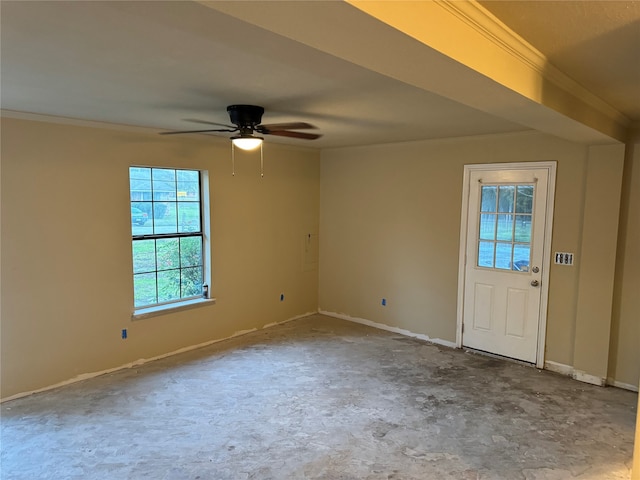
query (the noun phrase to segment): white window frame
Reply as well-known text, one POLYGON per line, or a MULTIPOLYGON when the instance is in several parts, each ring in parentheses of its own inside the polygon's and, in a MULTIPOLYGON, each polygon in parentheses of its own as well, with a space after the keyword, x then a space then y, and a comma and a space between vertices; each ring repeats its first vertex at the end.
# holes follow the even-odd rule
MULTIPOLYGON (((216 300, 211 295, 212 280, 210 254, 211 250, 210 233, 210 205, 209 176, 208 171, 181 167, 138 165, 131 165, 131 167, 183 170, 193 170, 199 172, 200 180, 200 205, 201 221, 202 253, 203 285, 207 285, 207 293, 197 297, 193 297, 139 307, 133 306, 131 320, 138 320, 214 304, 216 300)), ((131 291, 134 295, 133 280, 133 249, 132 247, 131 268, 131 291)), ((132 233, 131 247, 136 237, 132 233)), ((135 300, 132 296, 132 305, 135 300)))

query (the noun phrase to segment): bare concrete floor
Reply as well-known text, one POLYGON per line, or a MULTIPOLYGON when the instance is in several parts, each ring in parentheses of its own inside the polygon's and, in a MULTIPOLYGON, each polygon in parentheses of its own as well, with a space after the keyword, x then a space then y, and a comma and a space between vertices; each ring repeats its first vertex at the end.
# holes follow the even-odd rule
POLYGON ((637 394, 619 389, 594 387, 551 373, 505 361, 453 350, 343 321, 317 315, 181 355, 6 403, 1 406, 1 479, 7 479, 367 479, 504 479, 508 480, 629 479, 637 394))

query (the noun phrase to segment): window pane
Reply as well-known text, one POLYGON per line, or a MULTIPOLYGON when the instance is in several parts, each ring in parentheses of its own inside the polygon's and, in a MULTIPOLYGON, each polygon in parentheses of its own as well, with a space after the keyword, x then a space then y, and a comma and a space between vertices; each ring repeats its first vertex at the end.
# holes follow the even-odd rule
POLYGON ((156 273, 145 273, 143 274, 138 274, 134 275, 134 306, 137 307, 149 305, 157 303, 156 290, 156 273))
POLYGON ((195 171, 179 170, 177 172, 177 201, 200 201, 199 180, 199 172, 195 171))
POLYGON ((480 223, 480 239, 491 240, 495 240, 496 218, 496 214, 481 214, 480 223))
POLYGON ((131 205, 131 215, 132 235, 139 235, 152 234, 153 230, 152 211, 152 206, 151 202, 133 202, 131 205))
POLYGON ((151 200, 151 168, 134 167, 130 167, 130 199, 132 202, 137 201, 147 201, 151 200))
POLYGON ((178 231, 182 233, 187 232, 197 232, 201 230, 200 225, 200 202, 180 202, 177 204, 178 212, 178 231))
POLYGON ((182 284, 181 282, 182 296, 185 297, 194 296, 202 294, 203 276, 202 267, 193 267, 191 268, 183 268, 182 271, 182 284))
POLYGON ((495 268, 511 270, 512 250, 512 244, 508 243, 496 243, 496 253, 495 268))
POLYGON ((515 187, 511 185, 506 186, 499 186, 499 194, 498 211, 510 213, 514 211, 514 201, 515 187))
POLYGON ((177 223, 176 202, 164 202, 160 203, 154 203, 154 233, 158 234, 171 233, 177 233, 177 223))
POLYGON ((156 269, 155 240, 140 240, 133 242, 133 269, 134 273, 154 272, 156 269))
POLYGON ((496 245, 492 242, 488 242, 480 241, 479 243, 478 262, 478 266, 482 267, 486 267, 493 268, 494 264, 494 247, 496 245))
POLYGON ((160 169, 154 168, 152 172, 153 186, 153 201, 176 201, 176 171, 172 169, 160 169))
POLYGON ((529 243, 531 240, 531 221, 532 219, 530 215, 516 215, 515 236, 515 241, 529 243))
POLYGON ((180 298, 180 272, 179 268, 174 270, 159 271, 157 274, 158 288, 158 302, 165 302, 178 299, 180 298))
POLYGON ((496 212, 496 198, 497 186, 482 186, 481 189, 482 190, 481 197, 481 212, 496 212))
POLYGON ((534 188, 533 185, 522 185, 517 187, 516 208, 516 213, 532 213, 533 197, 534 188))
POLYGON ((513 270, 517 270, 525 272, 529 272, 530 258, 530 245, 514 245, 514 261, 513 270))
POLYGON ((179 239, 175 238, 170 238, 168 239, 160 239, 156 240, 157 262, 157 270, 166 270, 180 268, 180 262, 179 239))
POLYGON ((509 215, 499 214, 497 223, 497 239, 505 241, 512 241, 513 237, 513 215, 509 215))
POLYGON ((181 267, 200 266, 203 264, 202 253, 202 241, 200 237, 189 237, 180 239, 180 253, 181 267))

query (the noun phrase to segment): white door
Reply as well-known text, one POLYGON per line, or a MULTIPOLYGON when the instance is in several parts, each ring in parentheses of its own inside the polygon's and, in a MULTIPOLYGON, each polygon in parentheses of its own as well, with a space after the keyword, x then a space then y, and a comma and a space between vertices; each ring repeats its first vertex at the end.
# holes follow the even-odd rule
POLYGON ((546 218, 549 198, 549 168, 530 168, 502 169, 496 167, 490 170, 470 170, 466 176, 468 193, 462 324, 462 344, 468 347, 532 363, 539 363, 539 339, 544 340, 540 333, 542 292, 546 290, 544 270, 548 268, 548 260, 545 256, 545 232, 551 228, 546 218))

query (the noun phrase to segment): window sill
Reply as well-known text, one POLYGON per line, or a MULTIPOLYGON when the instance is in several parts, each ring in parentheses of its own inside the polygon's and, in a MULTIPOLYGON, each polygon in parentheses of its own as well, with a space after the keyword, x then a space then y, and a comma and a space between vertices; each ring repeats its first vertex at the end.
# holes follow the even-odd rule
POLYGON ((182 302, 165 305, 149 307, 150 308, 142 308, 134 311, 131 317, 132 320, 139 320, 182 311, 201 307, 214 304, 216 303, 216 298, 210 298, 208 299, 200 298, 195 299, 182 302))

